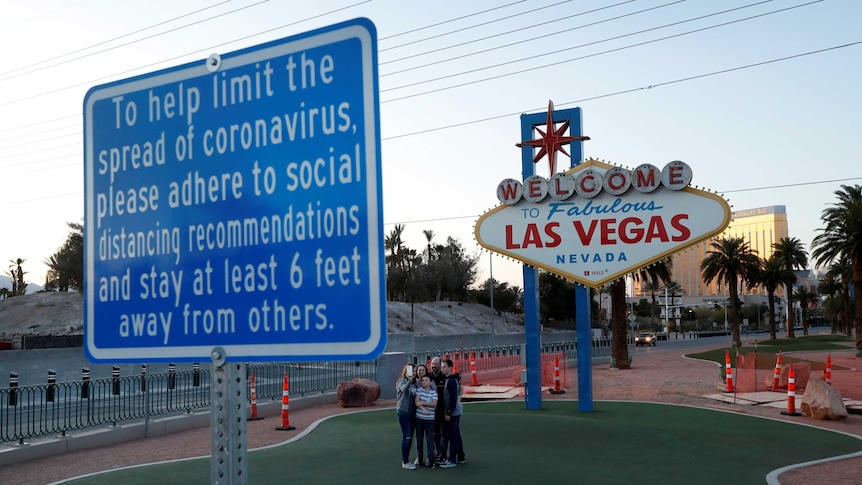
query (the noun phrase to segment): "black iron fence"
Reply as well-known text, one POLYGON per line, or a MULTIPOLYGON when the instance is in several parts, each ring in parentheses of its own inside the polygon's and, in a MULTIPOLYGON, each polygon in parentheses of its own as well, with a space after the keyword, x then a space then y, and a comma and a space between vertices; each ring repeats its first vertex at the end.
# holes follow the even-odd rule
MULTIPOLYGON (((0 389, 0 442, 19 441, 47 435, 64 435, 68 432, 95 426, 181 413, 210 408, 210 369, 196 365, 190 370, 179 371, 171 364, 166 372, 149 374, 144 364, 139 375, 120 376, 119 367, 115 367, 111 378, 90 379, 86 367, 81 380, 56 383, 49 371, 48 384, 18 387, 18 374, 10 374, 10 387, 0 389)), ((247 364, 248 382, 250 387, 253 374, 257 400, 281 400, 283 393, 284 374, 288 374, 290 395, 318 394, 335 391, 339 382, 356 378, 377 379, 377 360, 348 362, 310 362, 247 364)), ((408 362, 423 363, 436 355, 448 355, 467 372, 472 353, 479 372, 521 366, 522 345, 505 346, 447 349, 408 354, 408 362)), ((541 350, 543 354, 565 354, 567 359, 577 359, 577 341, 543 343, 541 350)), ((594 359, 611 357, 611 338, 597 337, 591 340, 591 354, 594 359)), ((246 395, 251 396, 250 388, 246 395)))
MULTIPOLYGON (((10 387, 0 389, 0 442, 18 441, 22 445, 26 439, 52 435, 65 436, 67 432, 95 426, 181 413, 210 408, 210 369, 196 366, 191 370, 177 371, 170 365, 168 372, 148 374, 144 365, 139 376, 119 376, 119 368, 108 378, 90 380, 85 374, 80 381, 56 383, 49 377, 48 384, 22 387, 17 386, 17 374, 10 375, 10 387)), ((356 362, 320 362, 247 364, 248 386, 254 374, 257 400, 278 400, 282 398, 285 372, 289 377, 290 395, 317 394, 336 390, 339 382, 356 378, 377 379, 377 361, 356 362)))

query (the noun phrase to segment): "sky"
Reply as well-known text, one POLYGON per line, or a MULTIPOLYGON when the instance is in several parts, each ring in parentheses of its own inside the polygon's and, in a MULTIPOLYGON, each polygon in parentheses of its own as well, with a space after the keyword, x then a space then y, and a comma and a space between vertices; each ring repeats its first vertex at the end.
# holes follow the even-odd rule
MULTIPOLYGON (((858 29, 862 3, 854 0, 795 1, 625 0, 449 1, 220 1, 0 0, 0 45, 5 46, 0 72, 0 205, 0 260, 24 259, 29 282, 42 284, 47 269, 43 262, 65 242, 69 222, 82 221, 84 211, 82 102, 91 87, 245 48, 359 17, 373 21, 378 37, 384 233, 403 223, 405 245, 421 251, 427 242, 422 230, 432 230, 437 244, 452 236, 480 260, 477 283, 490 277, 522 288, 521 264, 480 249, 472 230, 479 216, 497 205, 496 186, 505 178, 520 178, 520 113, 544 112, 550 99, 557 109, 582 107, 586 156, 633 168, 645 162, 661 167, 680 159, 693 169, 693 184, 723 193, 734 210, 784 204, 791 234, 809 247, 821 224, 821 211, 835 202, 841 184, 862 184, 862 89, 862 36, 858 29)), ((539 163, 538 174, 548 176, 546 163, 539 163)))

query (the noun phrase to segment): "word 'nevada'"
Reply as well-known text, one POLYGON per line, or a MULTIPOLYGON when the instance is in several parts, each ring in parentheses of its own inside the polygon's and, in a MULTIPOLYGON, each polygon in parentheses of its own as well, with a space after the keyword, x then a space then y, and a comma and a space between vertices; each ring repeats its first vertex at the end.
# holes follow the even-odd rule
POLYGON ((651 193, 661 186, 674 191, 682 190, 691 183, 692 169, 682 161, 672 161, 661 170, 650 164, 642 164, 631 172, 621 167, 613 167, 603 172, 590 167, 573 173, 556 173, 549 179, 536 175, 530 176, 522 183, 514 179, 504 179, 497 187, 497 197, 500 202, 507 205, 517 204, 522 198, 530 202, 540 202, 550 195, 553 199, 561 201, 567 200, 576 194, 582 198, 589 199, 596 197, 603 190, 611 195, 620 196, 632 188, 641 193, 651 193))

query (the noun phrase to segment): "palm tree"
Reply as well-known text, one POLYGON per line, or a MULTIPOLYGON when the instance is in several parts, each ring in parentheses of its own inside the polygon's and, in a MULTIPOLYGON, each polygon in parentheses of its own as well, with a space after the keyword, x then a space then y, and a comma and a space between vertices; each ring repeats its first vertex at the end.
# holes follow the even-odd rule
POLYGON ((819 280, 817 287, 817 291, 822 295, 827 295, 827 299, 824 303, 825 312, 830 321, 831 333, 833 334, 837 333, 838 328, 836 324, 837 313, 833 311, 833 301, 835 300, 835 296, 841 292, 841 281, 833 275, 828 274, 819 280))
POLYGON ((862 355, 862 186, 858 185, 852 186, 841 185, 842 189, 835 192, 838 202, 834 205, 823 210, 821 219, 826 225, 815 238, 812 244, 813 250, 812 255, 817 263, 822 266, 837 261, 842 255, 850 261, 852 269, 852 280, 855 288, 854 297, 855 308, 854 325, 856 332, 856 350, 857 356, 862 355))
MULTIPOLYGON (((783 237, 778 242, 773 244, 774 255, 779 258, 783 259, 785 268, 791 271, 798 269, 806 268, 808 263, 808 255, 799 239, 791 237, 783 237)), ((788 300, 787 327, 787 338, 795 338, 794 331, 794 312, 792 309, 792 298, 793 294, 792 287, 796 280, 795 272, 792 277, 785 280, 786 295, 788 300)))
POLYGON ((432 240, 435 235, 433 230, 422 230, 427 242, 426 255, 426 262, 430 265, 433 259, 432 240))
POLYGON ((386 256, 387 270, 387 299, 391 301, 394 300, 396 291, 393 284, 398 272, 401 268, 401 258, 404 256, 403 251, 403 245, 402 236, 404 229, 404 224, 396 224, 395 227, 389 235, 385 236, 384 248, 391 253, 386 256))
POLYGON ((666 296, 670 298, 670 306, 668 310, 669 312, 666 316, 666 321, 670 321, 671 315, 676 313, 675 302, 675 297, 684 295, 684 290, 678 282, 674 281, 666 282, 664 287, 666 292, 666 296))
MULTIPOLYGON (((626 336, 627 332, 627 323, 626 319, 627 313, 625 291, 625 278, 620 278, 610 283, 610 291, 612 310, 611 322, 612 336, 612 361, 615 367, 621 369, 629 369, 631 364, 629 356, 626 336)), ((670 280, 670 258, 641 269, 632 274, 634 278, 649 281, 657 281, 661 280, 666 282, 670 280)))
POLYGON ((735 238, 731 237, 711 241, 712 250, 708 251, 700 266, 705 284, 709 284, 714 280, 727 283, 730 302, 729 314, 732 332, 732 345, 739 348, 741 344, 737 312, 739 304, 738 290, 740 279, 747 281, 749 287, 756 283, 761 270, 762 261, 742 237, 735 238))
POLYGON ((840 293, 842 305, 841 318, 841 324, 846 336, 852 335, 850 301, 850 293, 849 289, 852 278, 852 265, 849 259, 846 255, 842 254, 827 270, 827 275, 835 278, 839 280, 841 285, 841 289, 840 293))
POLYGON ((25 294, 27 285, 24 281, 24 274, 28 274, 23 270, 22 265, 26 260, 19 258, 15 260, 10 260, 11 265, 8 267, 11 269, 7 273, 13 278, 12 289, 12 296, 23 295, 25 294))
POLYGON ((654 323, 656 319, 657 299, 656 294, 662 289, 662 285, 660 281, 654 280, 650 280, 643 284, 642 288, 646 290, 650 293, 651 299, 650 316, 653 323, 654 323))
POLYGON ((770 320, 770 338, 774 341, 777 337, 776 333, 775 312, 775 291, 782 283, 788 279, 792 271, 789 272, 784 265, 782 259, 773 254, 767 260, 762 262, 762 270, 757 281, 765 288, 767 292, 770 320))
POLYGON ((799 286, 794 293, 794 301, 798 301, 800 304, 802 315, 803 335, 808 335, 808 311, 809 305, 816 305, 820 300, 818 294, 811 291, 803 286, 799 286))

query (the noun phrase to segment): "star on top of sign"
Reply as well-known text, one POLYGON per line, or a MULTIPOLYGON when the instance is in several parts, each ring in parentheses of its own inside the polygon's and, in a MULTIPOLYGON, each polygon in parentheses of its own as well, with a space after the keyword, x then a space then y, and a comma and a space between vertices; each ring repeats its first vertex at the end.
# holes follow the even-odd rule
POLYGON ((533 127, 540 133, 540 138, 533 140, 526 141, 516 144, 517 147, 529 146, 534 147, 540 147, 540 149, 533 159, 533 163, 537 163, 547 154, 551 176, 556 173, 556 152, 558 151, 568 156, 570 156, 563 146, 573 141, 590 140, 589 136, 566 136, 565 134, 569 127, 569 121, 567 120, 557 129, 553 120, 553 102, 549 100, 548 111, 545 131, 535 126, 533 127))

